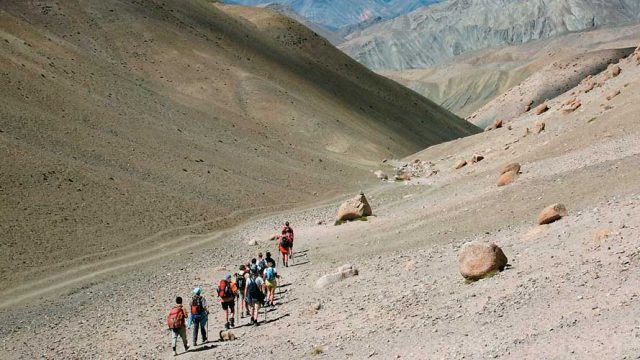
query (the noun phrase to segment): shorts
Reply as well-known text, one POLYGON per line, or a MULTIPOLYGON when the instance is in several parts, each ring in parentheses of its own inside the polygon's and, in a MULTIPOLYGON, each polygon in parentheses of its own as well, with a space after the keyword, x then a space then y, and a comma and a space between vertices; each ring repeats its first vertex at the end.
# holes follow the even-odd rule
POLYGON ((265 281, 265 285, 268 291, 269 290, 275 290, 277 287, 277 280, 273 279, 275 280, 267 280, 265 281))
POLYGON ((289 254, 289 248, 285 248, 281 246, 280 245, 279 249, 282 254, 289 254))
POLYGON ((234 311, 235 305, 235 301, 230 301, 232 302, 223 302, 221 303, 223 311, 228 309, 232 311, 234 311))

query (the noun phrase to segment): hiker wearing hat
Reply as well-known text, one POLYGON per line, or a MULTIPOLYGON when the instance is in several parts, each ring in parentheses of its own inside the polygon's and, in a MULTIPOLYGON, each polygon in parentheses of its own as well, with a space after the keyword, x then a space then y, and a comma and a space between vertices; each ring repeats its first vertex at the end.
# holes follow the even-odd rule
POLYGON ((197 344, 198 333, 199 329, 202 334, 203 343, 206 343, 207 341, 206 325, 208 320, 208 314, 209 312, 206 299, 201 295, 201 289, 196 287, 193 291, 194 295, 192 298, 191 304, 190 325, 192 322, 195 326, 193 333, 193 338, 192 345, 196 346, 197 344))
POLYGON ((235 309, 235 300, 237 296, 238 290, 236 284, 231 281, 233 275, 229 274, 226 274, 225 279, 221 280, 217 290, 223 310, 225 311, 225 328, 228 329, 231 327, 234 327, 235 309), (229 317, 229 313, 231 313, 231 318, 229 317))

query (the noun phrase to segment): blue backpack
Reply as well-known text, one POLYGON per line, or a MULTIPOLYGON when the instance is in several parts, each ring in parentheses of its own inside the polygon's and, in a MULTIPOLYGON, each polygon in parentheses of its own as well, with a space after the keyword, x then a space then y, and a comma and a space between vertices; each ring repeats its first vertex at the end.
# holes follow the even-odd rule
POLYGON ((276 278, 276 273, 274 268, 272 267, 270 268, 268 268, 265 270, 265 274, 266 280, 271 281, 275 280, 276 278))

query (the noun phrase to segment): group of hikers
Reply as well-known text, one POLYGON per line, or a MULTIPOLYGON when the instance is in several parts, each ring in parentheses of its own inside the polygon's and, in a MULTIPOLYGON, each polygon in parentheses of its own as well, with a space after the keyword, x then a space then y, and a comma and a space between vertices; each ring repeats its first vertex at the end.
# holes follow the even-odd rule
MULTIPOLYGON (((245 264, 240 265, 238 272, 233 275, 227 274, 218 284, 215 294, 219 299, 224 312, 225 328, 229 329, 235 327, 236 305, 242 318, 246 316, 250 317, 250 325, 260 326, 259 315, 260 306, 269 307, 275 306, 275 294, 280 276, 276 267, 276 261, 272 257, 270 252, 260 253, 245 264)), ((177 347, 178 336, 182 341, 186 352, 189 348, 187 338, 187 328, 193 327, 192 346, 196 346, 199 331, 202 335, 202 343, 208 342, 207 326, 209 311, 208 305, 200 287, 194 288, 189 310, 184 306, 182 297, 176 297, 175 304, 167 317, 167 324, 172 336, 172 347, 174 355, 177 355, 177 347)), ((288 267, 293 251, 294 233, 287 220, 280 234, 276 235, 277 246, 282 256, 282 267, 288 267)), ((266 318, 266 308, 264 313, 266 318)))

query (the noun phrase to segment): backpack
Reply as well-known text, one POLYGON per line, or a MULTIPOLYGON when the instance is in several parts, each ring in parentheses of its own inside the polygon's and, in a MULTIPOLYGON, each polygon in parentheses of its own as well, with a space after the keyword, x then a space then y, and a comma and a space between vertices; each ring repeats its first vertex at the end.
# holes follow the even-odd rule
POLYGON ((177 329, 182 328, 185 324, 185 318, 184 314, 183 309, 182 307, 176 307, 172 308, 168 316, 167 315, 167 320, 168 328, 171 329, 177 329))
POLYGON ((192 300, 191 307, 191 314, 200 314, 204 312, 204 308, 202 302, 202 296, 196 295, 195 295, 192 300))
POLYGON ((263 259, 259 261, 257 265, 258 267, 258 271, 261 272, 266 268, 266 263, 265 259, 263 259))
POLYGON ((271 281, 275 280, 276 278, 276 273, 274 268, 272 266, 271 268, 267 268, 265 271, 265 276, 266 280, 271 281))
POLYGON ((250 269, 251 274, 254 275, 259 275, 259 270, 257 264, 251 264, 250 269))
POLYGON ((285 236, 281 237, 280 246, 286 249, 290 248, 291 244, 289 238, 285 236))
POLYGON ((230 285, 230 283, 225 280, 221 280, 218 287, 218 296, 222 298, 225 298, 234 297, 234 295, 230 285))
POLYGON ((247 291, 250 297, 260 302, 264 301, 264 295, 257 284, 255 280, 255 277, 251 277, 247 285, 247 291))
POLYGON ((244 276, 244 274, 240 274, 236 273, 235 275, 236 277, 235 281, 238 289, 241 293, 243 293, 246 285, 246 280, 244 276))

